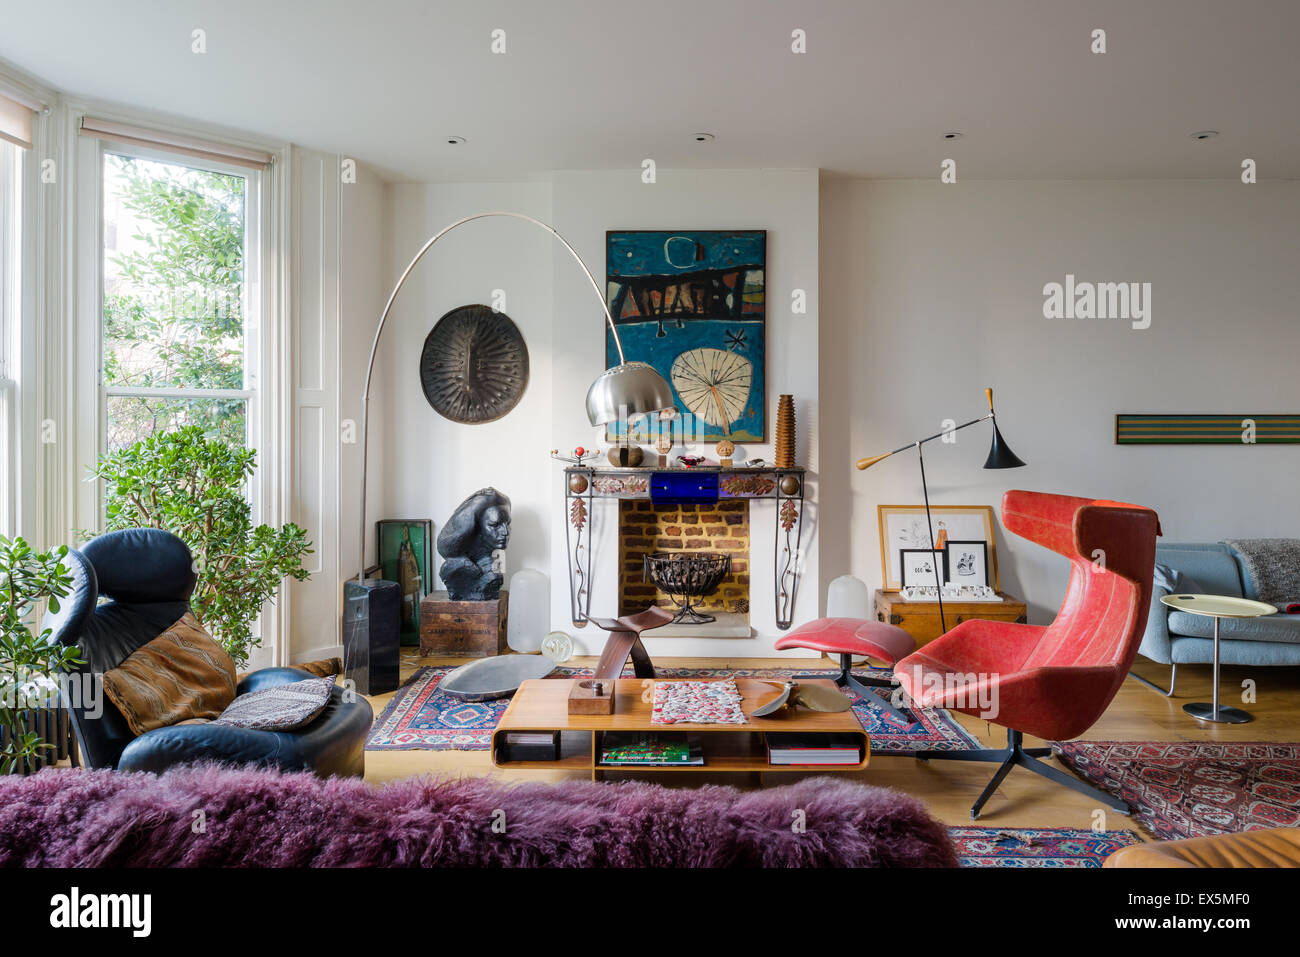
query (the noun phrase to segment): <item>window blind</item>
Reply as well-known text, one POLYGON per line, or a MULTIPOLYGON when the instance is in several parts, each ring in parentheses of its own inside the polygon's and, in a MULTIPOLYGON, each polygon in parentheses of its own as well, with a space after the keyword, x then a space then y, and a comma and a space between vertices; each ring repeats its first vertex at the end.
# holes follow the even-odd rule
POLYGON ((32 149, 33 110, 28 106, 0 93, 0 137, 22 148, 32 149))
POLYGON ((165 132, 89 117, 82 117, 80 134, 126 145, 151 147, 204 160, 216 161, 260 170, 272 161, 273 156, 268 152, 206 141, 179 134, 165 132))

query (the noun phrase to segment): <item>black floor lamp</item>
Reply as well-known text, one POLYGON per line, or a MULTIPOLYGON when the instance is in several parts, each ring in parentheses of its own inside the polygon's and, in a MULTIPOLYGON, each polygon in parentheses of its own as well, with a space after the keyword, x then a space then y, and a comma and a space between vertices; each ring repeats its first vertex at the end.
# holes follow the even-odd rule
MULTIPOLYGON (((931 550, 934 550, 934 534, 931 518, 922 447, 926 443, 948 434, 974 425, 986 420, 993 420, 993 431, 989 453, 983 469, 1005 469, 1022 467, 1026 464, 1009 449, 998 428, 993 403, 992 388, 985 388, 985 394, 989 409, 987 414, 954 427, 920 439, 891 451, 857 460, 856 466, 860 470, 865 470, 885 458, 912 448, 917 449, 920 468, 928 530, 931 550)), ((942 581, 937 562, 934 562, 936 588, 942 631, 947 632, 942 595, 942 581)), ((883 575, 888 569, 882 569, 883 575)))

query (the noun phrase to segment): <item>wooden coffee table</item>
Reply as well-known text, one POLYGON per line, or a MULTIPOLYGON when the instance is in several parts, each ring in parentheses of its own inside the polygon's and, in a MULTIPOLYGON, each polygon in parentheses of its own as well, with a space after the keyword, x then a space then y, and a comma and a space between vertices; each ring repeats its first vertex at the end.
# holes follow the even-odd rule
MULTIPOLYGON (((749 719, 746 725, 681 723, 669 725, 651 722, 654 679, 625 678, 616 680, 615 711, 613 715, 569 715, 567 701, 575 679, 538 679, 523 682, 492 736, 493 763, 500 768, 588 771, 594 781, 602 770, 675 773, 690 772, 854 771, 866 768, 870 752, 869 737, 852 709, 838 713, 815 712, 802 708, 784 709, 769 717, 753 718, 751 712, 776 696, 779 689, 769 682, 751 678, 734 679, 742 697, 742 710, 749 719), (602 767, 599 762, 602 734, 613 731, 686 732, 701 738, 705 763, 701 766, 635 767, 602 767), (861 740, 861 762, 850 765, 769 765, 765 737, 766 732, 833 733, 852 734, 861 740), (561 731, 561 754, 559 760, 505 760, 500 745, 505 733, 523 731, 561 731)), ((836 688, 832 680, 805 678, 800 682, 836 688)))

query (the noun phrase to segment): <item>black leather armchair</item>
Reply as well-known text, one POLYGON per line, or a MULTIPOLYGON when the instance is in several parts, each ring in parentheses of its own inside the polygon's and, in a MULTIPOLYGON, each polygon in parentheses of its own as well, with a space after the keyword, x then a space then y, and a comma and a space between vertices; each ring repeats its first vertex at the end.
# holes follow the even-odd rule
MULTIPOLYGON (((268 732, 213 724, 169 726, 135 736, 116 707, 102 694, 102 684, 95 682, 93 694, 71 694, 64 702, 71 715, 86 767, 158 772, 176 764, 204 759, 237 764, 264 764, 291 771, 310 770, 320 775, 362 776, 364 769, 364 744, 374 717, 369 703, 357 694, 345 701, 342 688, 335 688, 323 713, 307 727, 291 732, 268 732)), ((176 535, 158 529, 132 529, 100 535, 64 559, 74 578, 73 589, 58 611, 45 618, 57 641, 78 646, 86 663, 78 671, 83 679, 112 669, 186 613, 195 583, 190 550, 176 535), (111 601, 99 604, 101 594, 111 601)), ((238 685, 238 694, 309 678, 311 674, 294 668, 266 668, 247 675, 238 685)))

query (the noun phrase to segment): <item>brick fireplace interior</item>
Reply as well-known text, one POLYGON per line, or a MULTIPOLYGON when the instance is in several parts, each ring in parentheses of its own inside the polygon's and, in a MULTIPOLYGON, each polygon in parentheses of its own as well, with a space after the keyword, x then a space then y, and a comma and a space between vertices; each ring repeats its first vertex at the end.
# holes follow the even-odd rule
POLYGON ((651 582, 643 580, 643 555, 659 552, 703 551, 732 554, 731 570, 714 594, 700 600, 696 606, 704 613, 749 621, 750 543, 748 501, 726 500, 711 504, 655 504, 647 500, 620 500, 619 505, 619 615, 634 614, 652 603, 676 612, 677 607, 670 597, 651 582))

